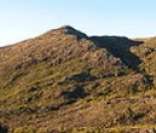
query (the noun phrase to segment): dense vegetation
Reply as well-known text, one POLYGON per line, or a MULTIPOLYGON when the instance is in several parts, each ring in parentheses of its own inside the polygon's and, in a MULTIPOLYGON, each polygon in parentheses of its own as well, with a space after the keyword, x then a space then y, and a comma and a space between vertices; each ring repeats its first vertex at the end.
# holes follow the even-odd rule
POLYGON ((131 40, 125 37, 105 36, 98 37, 98 36, 89 37, 83 33, 68 26, 50 31, 38 37, 28 40, 19 43, 11 46, 0 48, 0 129, 0 133, 12 132, 15 133, 74 133, 101 133, 106 132, 110 133, 127 132, 156 132, 156 106, 155 108, 156 100, 156 38, 131 40))

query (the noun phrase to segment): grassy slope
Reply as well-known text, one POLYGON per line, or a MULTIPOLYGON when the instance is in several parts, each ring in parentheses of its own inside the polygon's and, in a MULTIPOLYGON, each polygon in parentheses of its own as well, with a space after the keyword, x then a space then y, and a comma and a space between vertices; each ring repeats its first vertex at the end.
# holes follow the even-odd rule
POLYGON ((20 43, 13 46, 0 49, 0 123, 3 123, 9 126, 15 133, 24 132, 48 132, 48 130, 66 130, 66 132, 109 132, 118 132, 123 131, 145 129, 150 125, 151 129, 155 123, 155 85, 153 84, 156 76, 155 71, 155 52, 153 51, 147 54, 144 47, 148 47, 154 49, 156 46, 153 40, 148 40, 143 44, 135 46, 128 45, 131 41, 124 38, 105 38, 103 41, 87 37, 83 34, 68 27, 69 28, 63 28, 49 32, 39 37, 26 41, 20 43), (141 60, 140 64, 134 60, 134 68, 130 64, 136 56, 141 60), (119 40, 120 39, 120 46, 113 45, 118 44, 119 40), (124 45, 130 46, 125 48, 124 45), (102 43, 102 47, 98 45, 102 43), (123 47, 117 48, 122 45, 123 47), (122 53, 119 52, 120 49, 122 53))

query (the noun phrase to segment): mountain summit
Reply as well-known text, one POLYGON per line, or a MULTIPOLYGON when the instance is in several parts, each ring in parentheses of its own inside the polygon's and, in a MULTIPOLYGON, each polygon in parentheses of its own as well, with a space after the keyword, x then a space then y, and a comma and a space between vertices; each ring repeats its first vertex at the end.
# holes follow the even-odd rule
POLYGON ((56 132, 61 133, 84 132, 94 132, 105 133, 119 131, 123 132, 136 131, 144 131, 143 127, 148 127, 145 125, 150 125, 152 128, 155 121, 155 102, 156 74, 155 70, 156 54, 156 42, 155 38, 151 39, 133 40, 124 37, 110 36, 98 36, 90 37, 83 33, 69 26, 63 26, 63 27, 49 31, 39 36, 10 46, 4 47, 0 49, 0 132, 27 133, 27 132, 42 133, 56 132))
POLYGON ((70 26, 64 26, 59 29, 57 30, 61 30, 64 31, 65 34, 68 34, 75 35, 81 38, 87 38, 87 35, 77 30, 70 26))
POLYGON ((80 39, 85 38, 87 38, 87 35, 86 34, 81 32, 82 31, 76 30, 76 29, 72 27, 67 25, 68 26, 63 26, 57 29, 54 29, 46 33, 47 34, 62 34, 75 36, 80 39))

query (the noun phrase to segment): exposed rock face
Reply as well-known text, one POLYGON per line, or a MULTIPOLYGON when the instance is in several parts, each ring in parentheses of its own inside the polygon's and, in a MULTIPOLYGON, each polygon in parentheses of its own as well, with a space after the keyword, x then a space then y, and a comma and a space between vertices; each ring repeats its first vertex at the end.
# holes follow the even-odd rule
MULTIPOLYGON (((76 131, 75 127, 79 128, 84 127, 95 127, 95 130, 100 129, 100 132, 104 132, 104 129, 110 130, 116 127, 128 126, 155 123, 155 97, 155 83, 156 79, 155 68, 155 51, 156 43, 151 43, 152 40, 133 40, 123 37, 106 36, 100 37, 90 37, 83 33, 69 26, 65 26, 58 29, 52 30, 38 37, 18 43, 14 45, 2 48, 0 48, 0 122, 2 121, 10 127, 15 132, 34 132, 40 128, 49 132, 56 131, 61 128, 67 132, 76 131), (24 126, 28 124, 28 128, 24 126)), ((0 131, 5 133, 6 129, 1 126, 0 131)))

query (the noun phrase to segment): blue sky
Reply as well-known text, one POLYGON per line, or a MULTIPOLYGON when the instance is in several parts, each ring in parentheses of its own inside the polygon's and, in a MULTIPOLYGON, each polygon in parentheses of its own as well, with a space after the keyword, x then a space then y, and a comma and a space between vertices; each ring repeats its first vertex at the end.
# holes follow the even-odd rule
POLYGON ((63 25, 70 25, 90 35, 122 35, 130 37, 135 37, 156 36, 156 0, 0 0, 0 46, 2 46, 23 40, 29 38, 36 36, 51 29, 59 27, 63 25))

